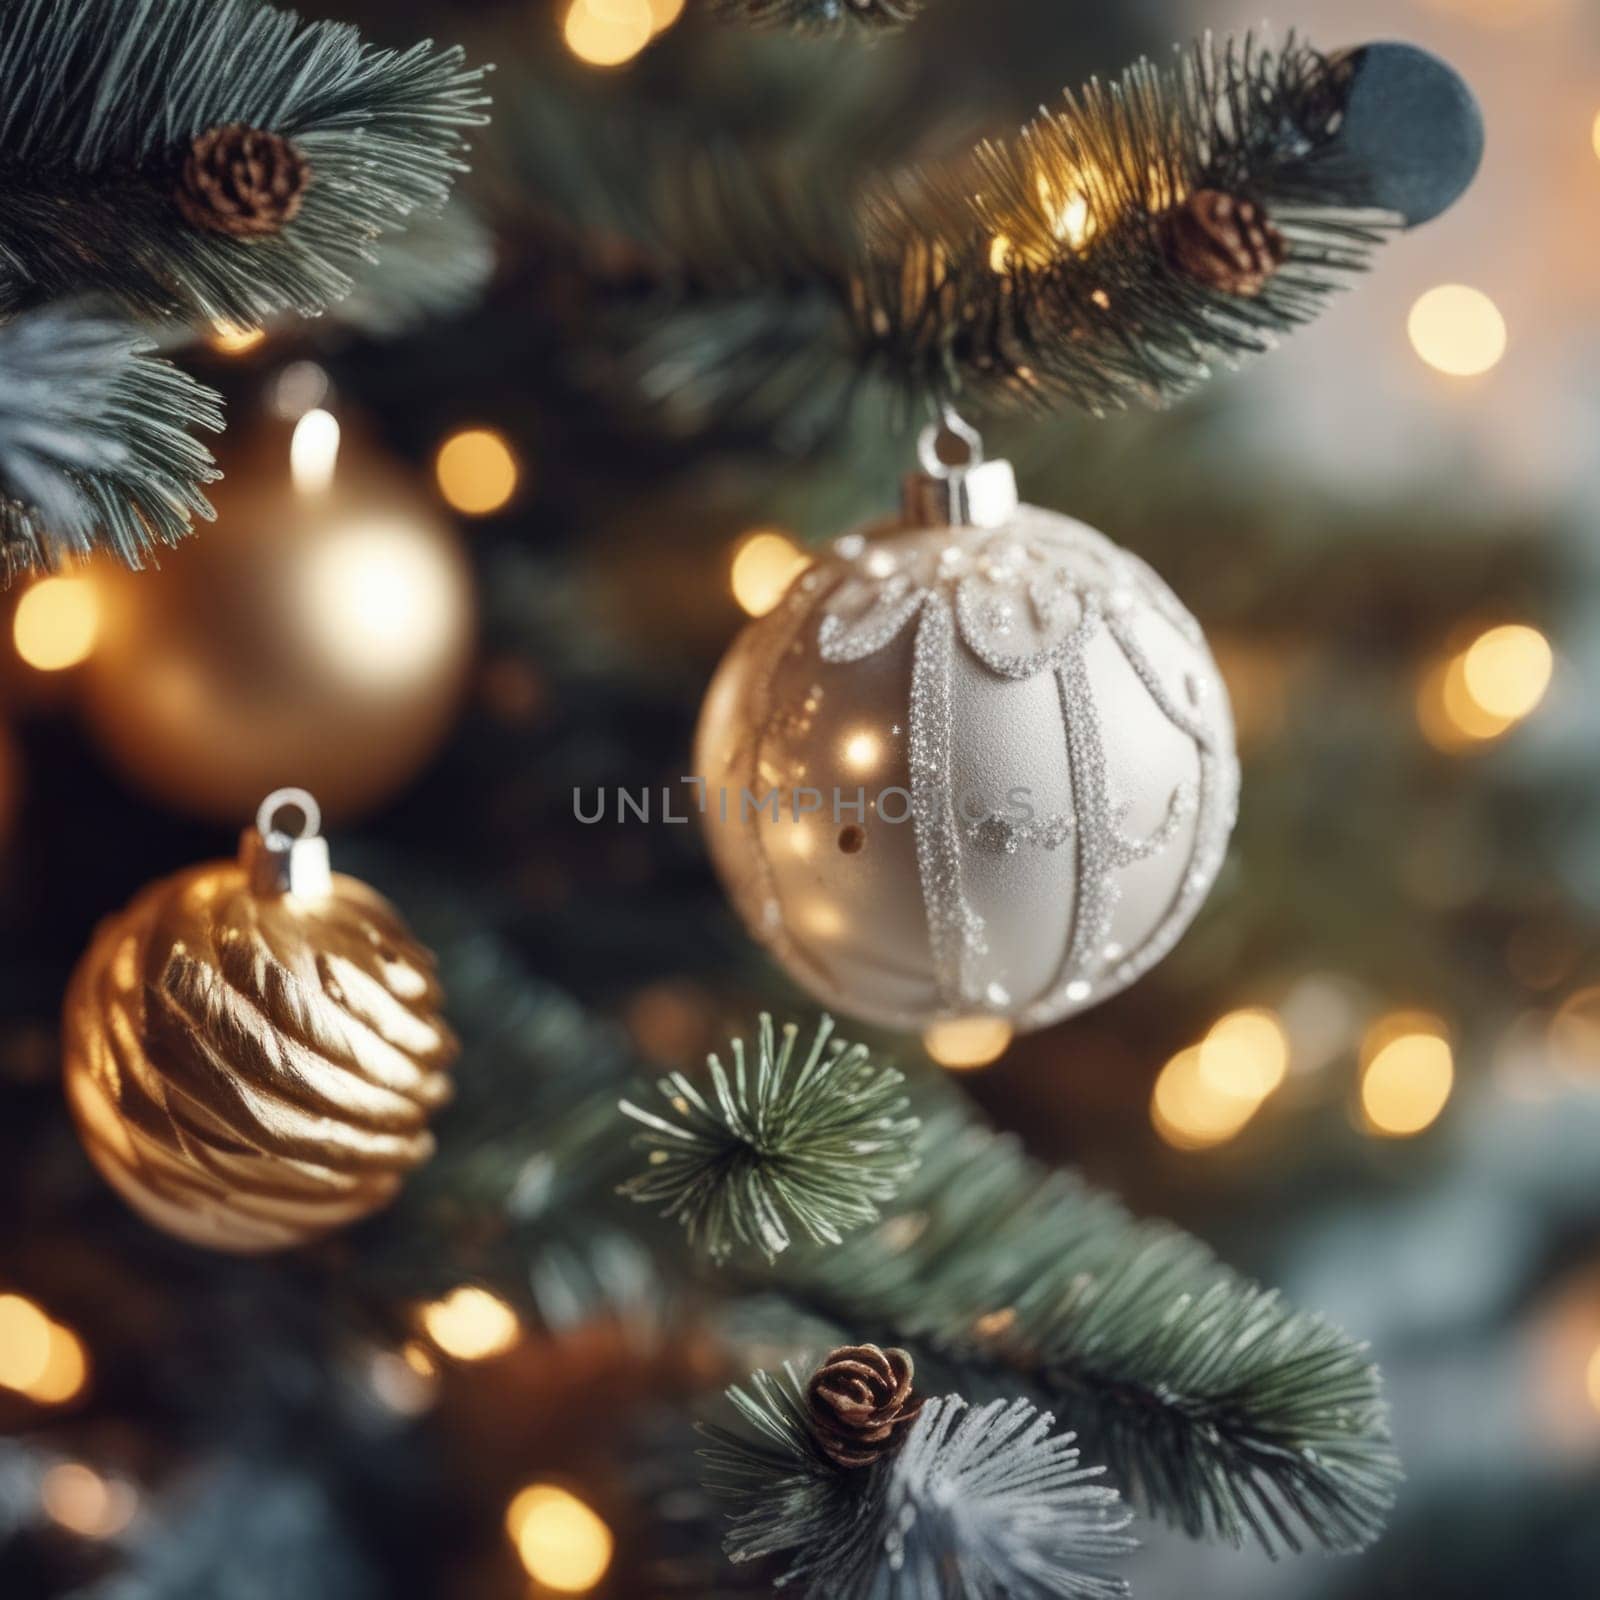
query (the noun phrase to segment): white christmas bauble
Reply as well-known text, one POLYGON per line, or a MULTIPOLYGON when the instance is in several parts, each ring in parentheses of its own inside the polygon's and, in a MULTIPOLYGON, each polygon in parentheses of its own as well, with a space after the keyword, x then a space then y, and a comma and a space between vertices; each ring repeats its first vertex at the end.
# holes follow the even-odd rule
POLYGON ((710 685, 697 733, 695 767, 713 860, 743 918, 794 978, 830 1008, 883 1025, 909 1029, 954 1016, 1000 1014, 1023 1030, 1043 1027, 1124 989, 1172 948, 1216 879, 1236 813, 1238 774, 1227 695, 1197 622, 1144 563, 1080 521, 1014 501, 1014 488, 982 527, 879 524, 843 538, 793 582, 780 605, 742 631, 710 685))

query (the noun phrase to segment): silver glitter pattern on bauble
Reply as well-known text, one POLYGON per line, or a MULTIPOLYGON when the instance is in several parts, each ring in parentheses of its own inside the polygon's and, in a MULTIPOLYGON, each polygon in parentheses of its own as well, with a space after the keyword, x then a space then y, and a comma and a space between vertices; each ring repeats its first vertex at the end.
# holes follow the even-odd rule
POLYGON ((916 854, 937 985, 943 1003, 971 1005, 980 1002, 974 965, 987 952, 982 919, 973 911, 964 894, 956 807, 953 803, 951 679, 955 633, 948 600, 935 593, 925 603, 914 644, 909 723, 909 759, 916 854))
MULTIPOLYGON (((1086 525, 1025 505, 1003 529, 951 529, 936 541, 918 533, 836 540, 831 556, 795 583, 776 612, 755 625, 765 637, 752 669, 748 724, 756 732, 736 764, 753 791, 761 781, 761 747, 780 735, 784 712, 772 706, 771 679, 785 655, 814 646, 823 662, 860 662, 887 647, 916 618, 907 722, 915 854, 939 1004, 947 1012, 1003 1011, 1024 1027, 1044 1025, 1130 983, 1165 955, 1188 924, 1221 868, 1236 809, 1239 776, 1224 707, 1204 708, 1214 672, 1199 625, 1151 568, 1086 525), (998 813, 964 819, 954 793, 952 675, 958 641, 991 671, 1016 681, 1051 672, 1059 695, 1070 780, 1069 811, 1021 821, 998 813), (1007 993, 1005 973, 980 975, 987 934, 963 884, 963 849, 1010 856, 1026 846, 1074 851, 1074 902, 1067 945, 1053 979, 1033 1001, 1007 993), (1199 780, 1175 785, 1161 823, 1145 837, 1128 836, 1126 807, 1111 790, 1106 735, 1088 664, 1088 646, 1106 638, 1114 644, 1165 719, 1195 746, 1199 780), (1110 941, 1123 869, 1172 847, 1192 818, 1194 841, 1172 900, 1150 933, 1128 950, 1110 941), (1204 667, 1169 688, 1134 633, 1141 608, 1167 622, 1200 653, 1204 667)), ((819 970, 825 963, 785 926, 759 816, 747 819, 758 932, 785 964, 819 970)))

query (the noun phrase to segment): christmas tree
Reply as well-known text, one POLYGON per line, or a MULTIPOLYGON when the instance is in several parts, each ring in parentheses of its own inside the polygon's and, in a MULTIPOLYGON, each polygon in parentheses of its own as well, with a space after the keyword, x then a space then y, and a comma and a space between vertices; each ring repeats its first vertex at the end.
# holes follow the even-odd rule
MULTIPOLYGON (((1545 510, 1316 487, 1242 443, 1246 397, 1275 364, 1208 385, 1315 319, 1467 189, 1483 148, 1474 95, 1436 53, 1363 39, 1195 33, 1201 7, 1061 20, 1047 5, 797 0, 573 0, 549 7, 348 4, 320 22, 245 0, 21 0, 0 16, 0 488, 15 710, 0 753, 7 961, 0 1054, 8 1228, 0 1268, 0 1565, 9 1595, 509 1595, 1105 1596, 1126 1593, 1504 1592, 1538 1525, 1542 1590, 1579 1594, 1598 1569, 1576 1479, 1547 1465, 1463 1486, 1397 1447, 1371 1338, 1423 1393, 1406 1265, 1448 1259, 1463 1192, 1497 1171, 1518 1200, 1493 1274, 1438 1273, 1489 1322, 1561 1285, 1584 1322, 1584 1105, 1563 1106, 1567 1159, 1446 1102, 1499 1038, 1532 1038, 1552 1081, 1593 1053, 1593 871, 1549 872, 1593 803, 1578 737, 1521 766, 1487 760, 1540 702, 1555 658, 1536 621, 1568 608, 1575 672, 1593 565, 1545 510), (716 828, 693 726, 733 681, 725 717, 740 773, 845 739, 845 764, 903 774, 916 820, 891 847, 879 811, 776 829, 828 852, 791 869, 716 828), (1038 690, 1073 780, 1065 818, 929 820, 926 789, 966 768, 933 694, 969 654, 1020 697, 1038 690), (780 702, 780 664, 714 677, 736 600, 825 706, 780 702), (924 437, 923 474, 883 542, 835 538, 888 508, 924 437), (913 678, 905 719, 864 697, 902 655, 913 678), (1151 704, 1109 707, 1097 639, 1151 704), (1224 865, 1234 773, 1224 681, 1243 755, 1243 813, 1224 865), (938 570, 870 562, 921 538, 938 570), (1476 1560, 1439 1553, 1438 1528, 1474 1529, 1476 1560), (1025 915, 972 884, 1033 882, 1025 915), (694 789, 743 926, 709 870, 694 789), (865 885, 816 909, 793 885, 865 885), (1051 968, 1024 996, 1018 948, 1051 968)), ((1461 299, 1412 312, 1418 352, 1444 316, 1443 371, 1479 370, 1461 299)))

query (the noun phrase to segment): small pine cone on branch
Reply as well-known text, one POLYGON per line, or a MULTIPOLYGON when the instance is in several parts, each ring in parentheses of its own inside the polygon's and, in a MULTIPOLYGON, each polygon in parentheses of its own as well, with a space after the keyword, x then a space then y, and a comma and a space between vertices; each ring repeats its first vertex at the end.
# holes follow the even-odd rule
POLYGON ((1158 219, 1157 230, 1164 253, 1174 269, 1209 288, 1240 297, 1258 296, 1287 255, 1283 236, 1256 202, 1214 189, 1197 190, 1158 219))
POLYGON ((212 127, 195 137, 181 167, 174 198, 178 210, 193 228, 241 239, 257 238, 276 233, 297 215, 311 177, 310 166, 292 142, 273 132, 234 123, 212 127))
POLYGON ((846 1468, 868 1466, 898 1446, 904 1432, 921 1412, 923 1402, 912 1394, 913 1363, 909 1353, 900 1349, 883 1350, 871 1344, 834 1348, 811 1377, 806 1396, 813 1433, 820 1448, 836 1465, 846 1468))

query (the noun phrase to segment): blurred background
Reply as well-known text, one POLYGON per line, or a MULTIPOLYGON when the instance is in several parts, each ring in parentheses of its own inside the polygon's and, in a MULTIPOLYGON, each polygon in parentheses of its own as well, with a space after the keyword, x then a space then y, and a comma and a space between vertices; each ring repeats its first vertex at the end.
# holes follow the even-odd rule
MULTIPOLYGON (((144 575, 91 566, 5 595, 0 694, 0 1589, 9 1596, 651 1594, 629 1433, 651 1406, 718 1380, 717 1357, 681 1331, 599 1317, 556 1264, 532 1270, 534 1314, 409 1260, 394 1281, 438 1280, 397 1334, 371 1285, 313 1325, 291 1262, 205 1262, 126 1217, 78 1151, 57 1087, 58 998, 94 924, 156 875, 231 850, 268 787, 302 782, 322 799, 338 865, 384 888, 439 951, 467 1043, 530 1027, 573 1082, 694 1061, 762 1007, 813 1010, 742 935, 689 828, 580 826, 572 791, 676 781, 707 677, 742 620, 772 606, 806 548, 891 505, 910 441, 870 406, 820 440, 804 395, 716 388, 724 317, 804 329, 804 297, 659 285, 626 233, 664 161, 695 141, 764 149, 846 194, 868 173, 1012 128, 1066 85, 1259 17, 1235 0, 936 0, 914 27, 875 46, 757 36, 704 19, 693 0, 350 1, 333 11, 396 43, 431 34, 496 62, 496 117, 468 189, 492 236, 493 271, 476 303, 388 341, 317 325, 228 332, 180 358, 229 397, 217 522, 144 575)), ((1489 144, 1477 184, 1444 219, 1399 238, 1311 330, 1169 413, 984 423, 1032 501, 1081 517, 1152 562, 1203 622, 1231 689, 1245 764, 1242 813, 1225 874, 1195 929, 1131 992, 1043 1034, 1012 1040, 1003 1025, 871 1042, 935 1060, 1034 1150, 1201 1234, 1227 1258, 1369 1341, 1387 1377, 1407 1480, 1389 1536, 1363 1558, 1280 1561, 1196 1545, 1147 1523, 1129 1575, 1139 1596, 1576 1595, 1600 1589, 1600 474, 1592 444, 1600 418, 1600 11, 1580 0, 1286 0, 1269 19, 1325 48, 1403 36, 1453 61, 1482 98, 1489 144)), ((718 289, 752 274, 730 254, 718 289)))

